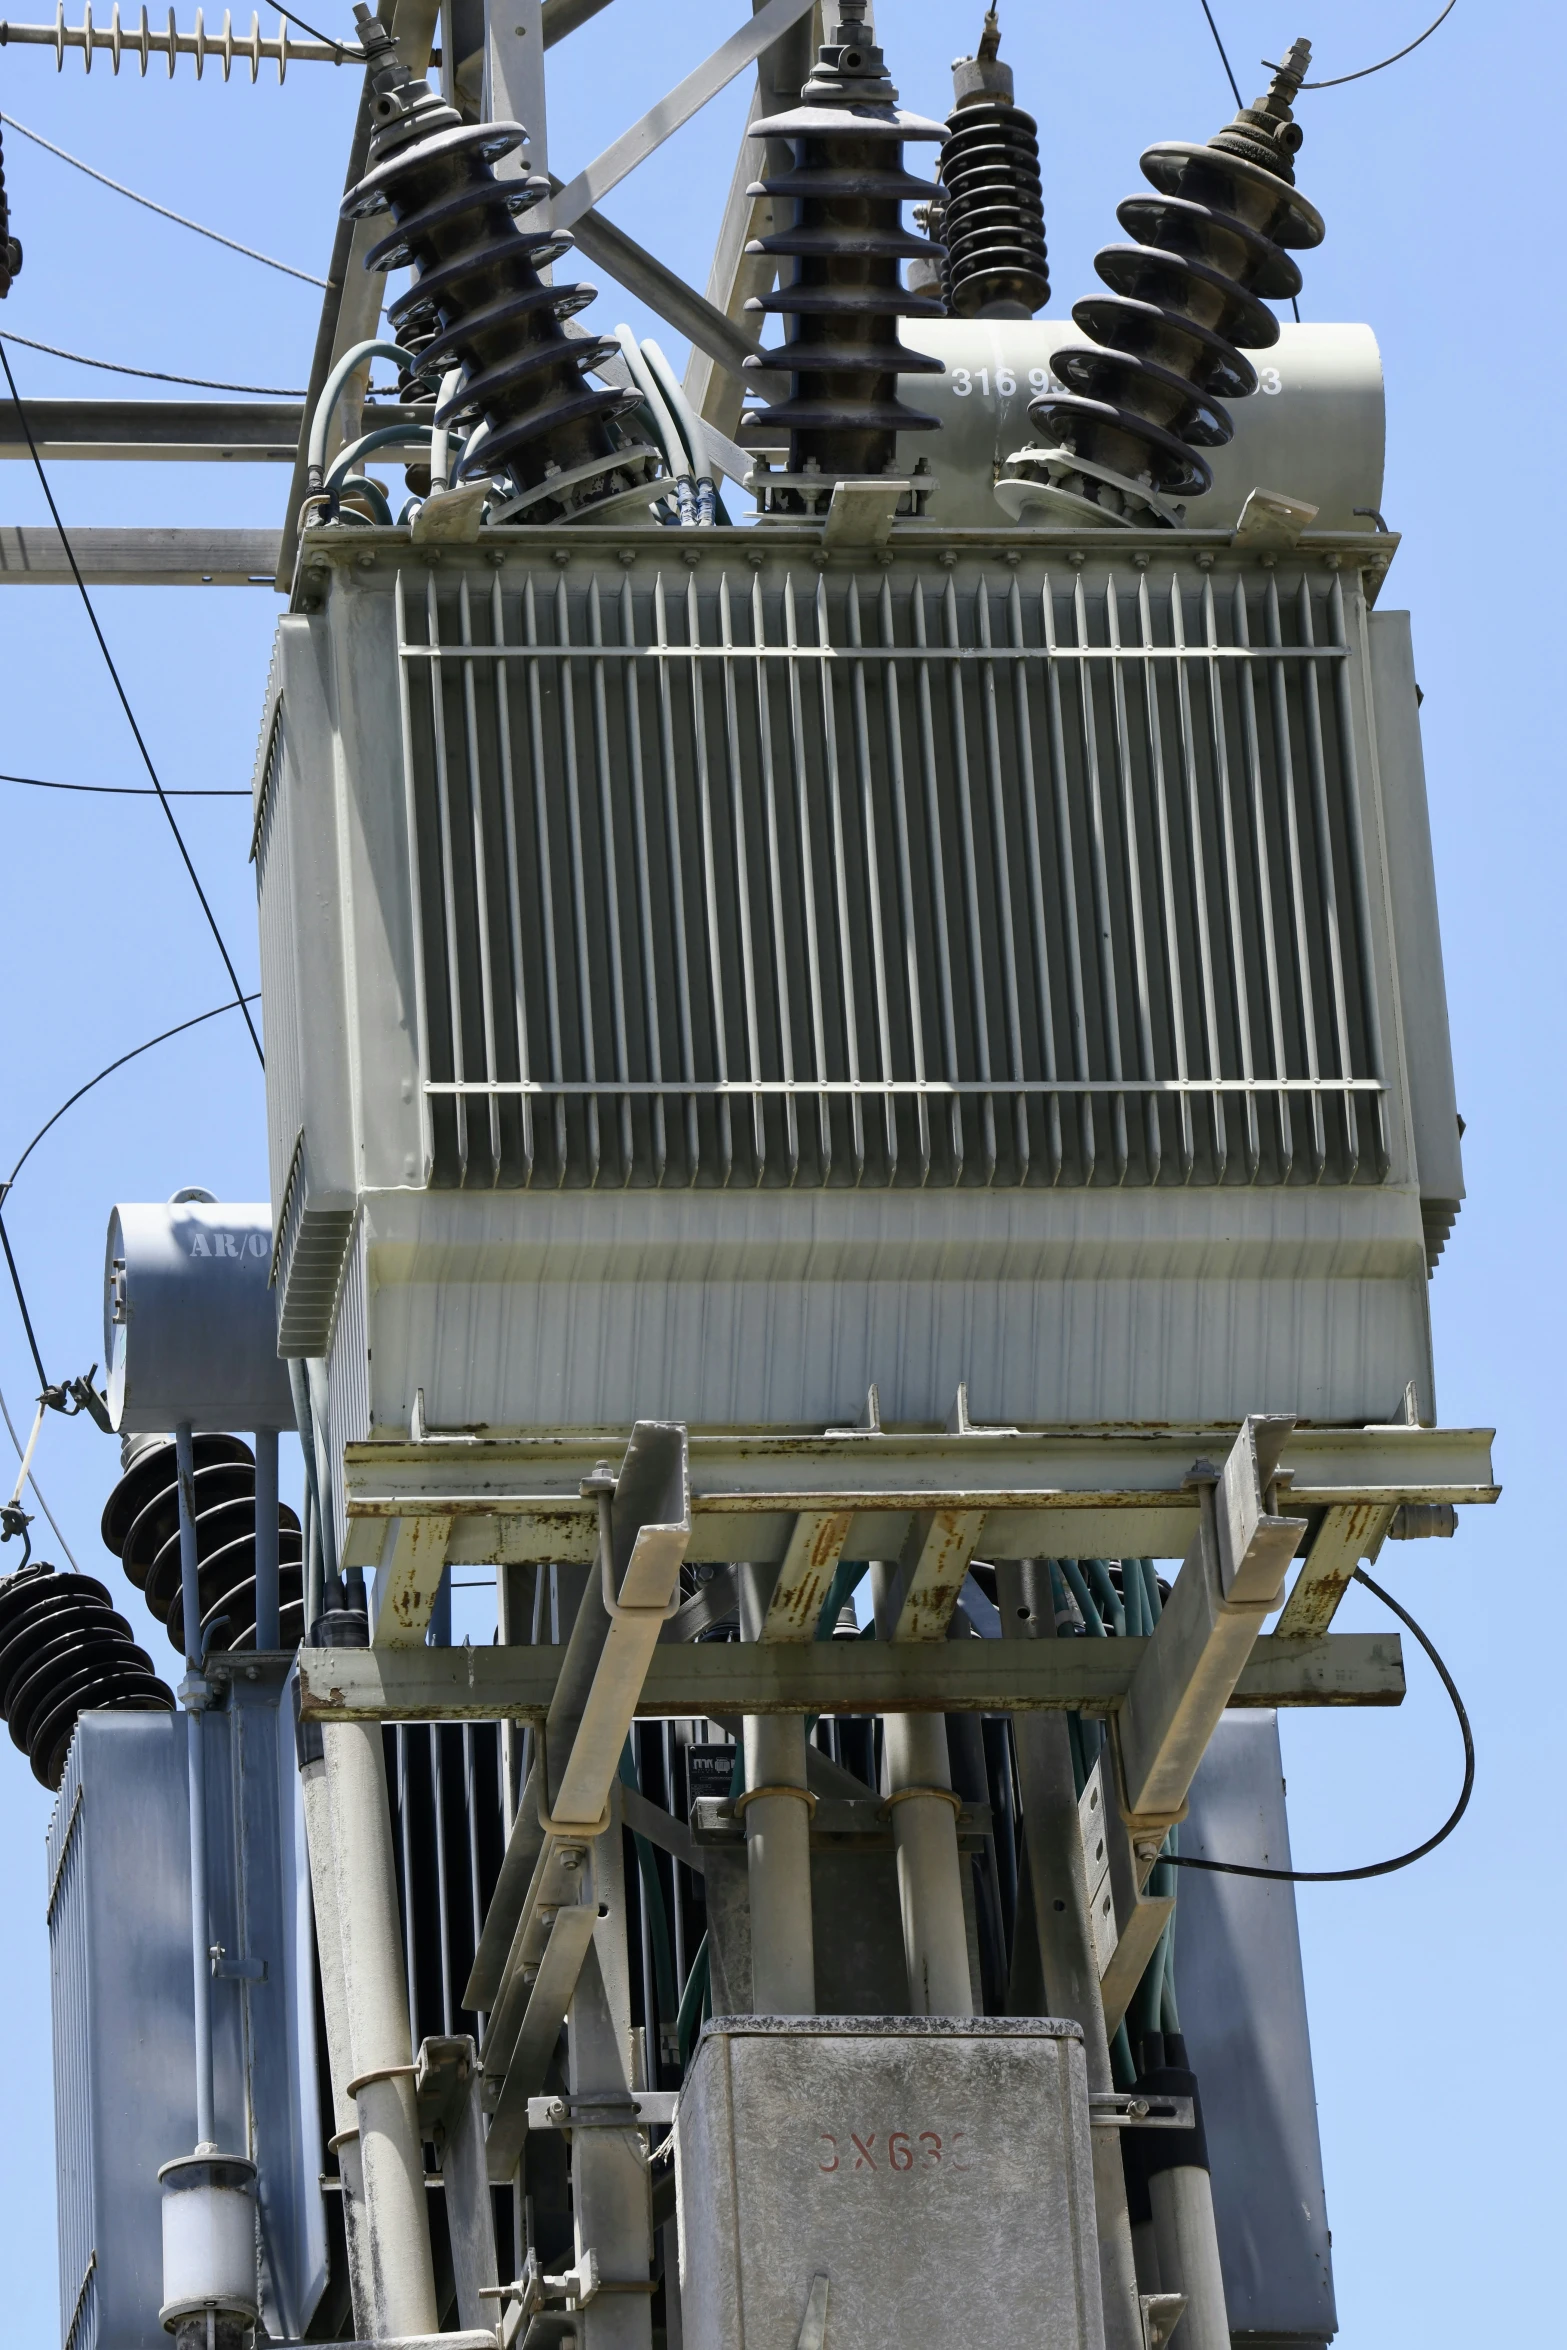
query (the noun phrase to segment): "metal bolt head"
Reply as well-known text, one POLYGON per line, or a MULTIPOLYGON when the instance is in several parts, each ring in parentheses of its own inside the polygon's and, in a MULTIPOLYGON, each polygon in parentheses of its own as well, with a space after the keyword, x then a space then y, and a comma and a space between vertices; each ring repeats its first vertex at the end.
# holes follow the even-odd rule
POLYGON ((585 1856, 581 1848, 567 1847, 559 1855, 560 1864, 563 1870, 574 1873, 582 1866, 585 1856))

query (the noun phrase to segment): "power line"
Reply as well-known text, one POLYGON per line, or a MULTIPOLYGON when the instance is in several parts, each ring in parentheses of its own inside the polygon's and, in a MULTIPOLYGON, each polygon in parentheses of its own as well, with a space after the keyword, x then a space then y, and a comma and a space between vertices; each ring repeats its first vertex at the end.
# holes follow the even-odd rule
POLYGON ((7 114, 0 113, 0 122, 103 185, 172 222, 282 273, 314 286, 325 288, 327 282, 227 237, 168 208, 115 181, 7 114))
POLYGON ((89 368, 148 380, 230 392, 288 399, 304 399, 301 390, 231 383, 214 379, 201 379, 164 371, 159 371, 93 358, 6 330, 1 339, 89 368))
MULTIPOLYGON (((232 1000, 173 1026, 118 1057, 72 1093, 45 1122, 25 1148, 4 1184, 0 1186, 0 1205, 8 1196, 28 1158, 50 1130, 85 1094, 129 1062, 164 1042, 201 1024, 237 1008, 232 1000)), ((249 1001, 259 1001, 259 994, 250 996, 249 1001)))
POLYGON ((1368 1879, 1399 1871, 1426 1856, 1452 1834, 1468 1809, 1475 1778, 1475 1753, 1471 1727, 1460 1694, 1446 1666, 1427 1634, 1398 1601, 1357 1565, 1353 1577, 1384 1603, 1414 1635, 1434 1666, 1452 1703, 1461 1731, 1465 1757, 1463 1784, 1456 1805, 1442 1826, 1417 1847, 1391 1859, 1354 1868, 1313 1871, 1284 1870, 1170 1854, 1161 1855, 1162 1860, 1181 1867, 1261 1879, 1299 1883, 1338 1883, 1368 1879))
POLYGON ((1244 102, 1208 0, 1200 0, 1231 87, 1238 110, 1244 108, 1244 102))
POLYGON ((0 1215, 0 1247, 3 1251, 17 1303, 41 1388, 50 1386, 44 1367, 22 1284, 2 1215, 0 1215))
MULTIPOLYGON (((62 1551, 73 1571, 80 1573, 80 1568, 38 1485, 35 1474, 29 1469, 27 1481, 43 1513, 59 1542, 62 1551)), ((12 1421, 3 1391, 0 1391, 0 1413, 19 1459, 24 1458, 24 1448, 12 1421)))
POLYGON ((1426 41, 1445 20, 1456 4, 1456 0, 1448 0, 1438 16, 1418 37, 1403 48, 1375 64, 1346 75, 1325 80, 1303 83, 1301 88, 1315 90, 1339 87, 1378 72, 1407 56, 1426 41))
POLYGON ((42 464, 26 411, 22 405, 4 343, 0 340, 0 360, 28 445, 31 459, 92 628, 126 718, 230 978, 236 1000, 242 1009, 259 1062, 264 1066, 264 1056, 258 1032, 250 1015, 246 995, 143 737, 97 617, 42 464))
POLYGON ((0 782, 35 788, 110 796, 229 798, 252 799, 253 793, 246 787, 166 787, 161 795, 151 786, 114 786, 35 777, 0 771, 0 782))

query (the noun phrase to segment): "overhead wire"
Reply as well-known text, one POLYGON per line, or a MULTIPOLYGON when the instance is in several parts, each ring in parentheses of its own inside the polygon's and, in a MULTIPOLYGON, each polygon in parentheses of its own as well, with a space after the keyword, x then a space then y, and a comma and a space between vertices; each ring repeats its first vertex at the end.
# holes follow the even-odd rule
POLYGON ((1445 20, 1456 4, 1456 0, 1446 0, 1446 4, 1432 23, 1413 40, 1387 58, 1350 74, 1301 84, 1303 89, 1318 90, 1339 87, 1377 73, 1407 56, 1429 39, 1445 20))
POLYGON ((0 339, 89 368, 148 380, 230 392, 288 399, 304 399, 304 391, 294 388, 266 387, 193 377, 172 372, 155 370, 93 358, 4 329, 0 339))
POLYGON ((259 1062, 265 1067, 260 1037, 250 1014, 246 994, 139 726, 84 581, 41 460, 4 344, 0 341, 0 362, 27 441, 32 462, 91 626, 125 716, 219 950, 248 1029, 259 1062))
MULTIPOLYGON (((173 1026, 116 1058, 74 1091, 41 1126, 18 1158, 10 1175, 0 1187, 0 1208, 9 1195, 23 1167, 37 1146, 65 1113, 101 1082, 134 1059, 178 1035, 239 1007, 231 1000, 173 1026)), ((258 992, 247 999, 252 1002, 261 1000, 258 992)))
POLYGON ((1427 1856, 1454 1832, 1469 1806, 1475 1779, 1475 1754, 1471 1724, 1454 1680, 1429 1637, 1410 1613, 1358 1565, 1353 1576, 1398 1617, 1419 1643, 1436 1670, 1452 1704, 1462 1735, 1465 1759, 1463 1782, 1457 1802, 1443 1825, 1419 1845, 1393 1858, 1356 1867, 1330 1870, 1287 1870, 1174 1854, 1163 1856, 1176 1867, 1289 1883, 1339 1883, 1363 1880, 1396 1872, 1427 1856))
POLYGON ((310 285, 325 288, 327 281, 241 243, 172 210, 114 180, 7 114, 0 113, 0 122, 113 191, 180 226, 255 261, 310 285))
POLYGON ((361 60, 362 53, 357 47, 344 44, 335 37, 322 33, 290 9, 275 5, 276 13, 296 25, 309 36, 322 42, 336 50, 340 58, 350 58, 357 62, 361 60))
MULTIPOLYGON (((0 782, 36 788, 111 796, 158 796, 151 786, 115 786, 49 779, 0 772, 0 782)), ((166 787, 166 797, 233 797, 251 800, 252 793, 244 787, 166 787)))

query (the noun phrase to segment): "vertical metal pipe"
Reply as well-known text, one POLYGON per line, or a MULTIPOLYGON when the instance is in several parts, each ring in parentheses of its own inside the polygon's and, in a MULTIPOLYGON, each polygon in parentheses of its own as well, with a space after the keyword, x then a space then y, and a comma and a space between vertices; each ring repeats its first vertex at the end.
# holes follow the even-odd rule
MULTIPOLYGON (((1070 1744, 1070 1726, 1065 1713, 1030 1713, 1013 1716, 1024 1833, 1041 1963, 1051 2012, 1077 2022, 1082 2028, 1090 2096, 1111 2092, 1113 2084, 1088 1897, 1088 1886, 1070 1744)), ((1092 2131, 1094 2184, 1106 2350, 1143 2350, 1144 2336, 1118 2132, 1102 2129, 1092 2131)), ((1051 1636, 1054 1613, 1045 1561, 997 1562, 998 1597, 1004 1638, 1051 1636)))
POLYGON ((413 1878, 412 1828, 409 1795, 409 1735, 407 1725, 398 1724, 395 1731, 397 1813, 401 1853, 403 1894, 402 1919, 410 2044, 417 2045, 419 2040, 417 1951, 415 1935, 415 1908, 413 1878))
POLYGON ((1217 2239, 1210 2175, 1206 2168, 1186 2165, 1156 2172, 1148 2180, 1161 2289, 1185 2294, 1187 2305, 1179 2330, 1190 2350, 1230 2350, 1231 2339, 1217 2239))
MULTIPOLYGON (((1081 744, 1087 788, 1087 808, 1095 932, 1098 943, 1103 1039, 1107 1073, 1113 1080, 1123 1076, 1120 1015, 1116 971, 1113 902, 1109 884, 1108 855, 1092 665, 1081 659, 1077 667, 1081 744)), ((1117 1182, 1125 1179, 1129 1159, 1125 1095, 1118 1093, 1110 1096, 1113 1156, 1117 1182)), ((1085 649, 1091 641, 1081 557, 1073 557, 1076 573, 1073 594, 1076 644, 1085 649)), ((1113 577, 1106 588, 1107 606, 1115 600, 1113 577)))
MULTIPOLYGON (((629 659, 623 664, 625 729, 630 794, 634 828, 639 943, 641 948, 644 1009, 643 1019, 648 1078, 656 1086, 662 1083, 663 1067, 658 966, 658 930, 653 907, 646 778, 642 744, 638 663, 629 659)), ((653 1182, 662 1186, 667 1166, 666 1104, 662 1093, 654 1092, 649 1103, 653 1182)), ((635 605, 630 577, 622 579, 620 598, 621 641, 628 648, 636 643, 635 605)))
MULTIPOLYGON (((439 830, 440 881, 445 930, 446 1012, 450 1027, 450 1068, 452 1078, 461 1084, 468 1076, 458 941, 461 936, 456 898, 454 824, 444 692, 444 666, 437 657, 429 662, 431 706, 439 830)), ((469 1153, 469 1097, 459 1094, 454 1099, 458 1155, 462 1173, 466 1176, 469 1153)), ((436 578, 432 570, 426 582, 427 641, 433 649, 441 644, 436 578)))
MULTIPOLYGON (((831 1076, 827 1057, 819 933, 816 863, 813 848, 809 801, 810 779, 805 742, 801 663, 792 657, 787 662, 789 727, 800 858, 800 889, 805 919, 804 932, 815 1076, 820 1080, 831 1076)), ((820 1156, 817 1181, 825 1187, 829 1177, 833 1147, 830 1096, 818 1095, 818 1124, 820 1156)), ((794 573, 785 571, 783 598, 784 642, 792 654, 799 646, 794 573)))
MULTIPOLYGON (((712 779, 703 662, 693 657, 687 663, 704 906, 709 1010, 714 1073, 721 1083, 728 1081, 728 1018, 730 1009, 723 967, 716 849, 712 800, 712 779)), ((733 1144, 732 1115, 727 1095, 720 1094, 715 1106, 719 1154, 719 1182, 727 1186, 732 1168, 733 1144)), ((693 649, 701 644, 701 612, 694 572, 688 576, 686 605, 688 642, 693 649)))
POLYGON ((211 1968, 205 1823, 205 1754, 203 1704, 206 1692, 200 1684, 201 1640, 192 1432, 188 1424, 176 1429, 178 1501, 184 1638, 187 1664, 187 1744, 197 2152, 216 2147, 215 2133, 211 2007, 211 1968))
MULTIPOLYGON (((653 605, 655 642, 660 656, 656 667, 661 771, 664 785, 666 852, 668 861, 670 923, 679 1020, 681 1075, 687 1082, 695 1076, 694 1031, 678 789, 681 769, 676 754, 673 719, 673 689, 665 579, 661 568, 655 576, 653 605)), ((685 1125, 688 1183, 695 1185, 699 1172, 700 1130, 697 1096, 685 1095, 685 1125)))
MULTIPOLYGON (((719 584, 719 616, 721 640, 726 654, 722 667, 726 764, 730 791, 731 849, 733 860, 732 895, 738 926, 749 1079, 754 1087, 764 1076, 760 1039, 745 797, 745 765, 740 734, 735 661, 727 656, 735 643, 729 575, 723 572, 719 584)), ((752 1093, 752 1128, 756 1183, 762 1183, 766 1173, 767 1141, 764 1096, 752 1093)))
MULTIPOLYGON (((1011 663, 1018 770, 1018 789, 1023 813, 1029 888, 1029 906, 1039 1038, 1039 1066, 1044 1079, 1052 1082, 1057 1076, 1055 1026, 1049 963, 1049 927, 1045 910, 1039 807, 1030 708, 1029 663, 1017 658, 1011 663)), ((1061 1180, 1063 1155, 1060 1095, 1051 1091, 1045 1102, 1050 1180, 1053 1185, 1061 1180)), ((1015 573, 1007 594, 1008 642, 1019 653, 1024 645, 1022 601, 1015 573)))
MULTIPOLYGON (((975 1076, 983 1082, 992 1076, 984 948, 984 928, 980 908, 962 663, 955 660, 946 666, 952 766, 949 787, 955 797, 967 941, 975 1076)), ((988 1184, 996 1173, 995 1097, 987 1092, 980 1097, 984 1181, 988 1184)), ((955 588, 949 569, 942 598, 944 641, 955 652, 961 643, 955 588)))
POLYGON ((450 1947, 450 1893, 444 1798, 444 1768, 441 1725, 432 1723, 428 1728, 437 1882, 437 1918, 439 1937, 440 1985, 443 2033, 450 2037, 454 2030, 454 2007, 450 1947))
MULTIPOLYGON (((1081 1084, 1092 1077, 1087 1032, 1086 995, 1072 825, 1073 790, 1067 761, 1061 683, 1062 662, 1058 657, 1054 583, 1047 572, 1040 592, 1041 631, 1046 653, 1045 675, 1057 858, 1061 879, 1061 899, 1074 1079, 1081 1084)), ((1080 1184, 1092 1183, 1097 1151, 1093 1098, 1085 1092, 1079 1098, 1080 1184)))
POLYGON ((333 2143, 338 2156, 354 2333, 370 2341, 383 2331, 372 2297, 362 2166, 356 2108, 347 2086, 354 2077, 351 2030, 344 1979, 342 1932, 320 1726, 304 1722, 299 1728, 300 1774, 333 2111, 333 2143))
POLYGON ((279 1600, 279 1491, 278 1433, 274 1428, 255 1431, 256 1479, 254 1561, 255 1565, 256 1647, 260 1651, 277 1650, 280 1645, 279 1600))
MULTIPOLYGON (((600 1165, 600 1100, 593 1088, 597 1073, 590 935, 587 907, 587 871, 583 829, 575 699, 574 663, 567 657, 557 662, 560 763, 565 785, 568 826, 568 870, 571 889, 578 1005, 578 1032, 585 1092, 589 1184, 597 1184, 600 1165)), ((557 583, 556 604, 557 642, 564 647, 572 643, 568 592, 563 575, 557 583)))
MULTIPOLYGON (((827 835, 836 917, 845 1075, 857 1088, 860 1077, 860 1028, 854 969, 855 923, 850 909, 841 766, 838 747, 837 706, 831 647, 830 619, 825 572, 819 572, 815 596, 822 755, 827 797, 827 835)), ((863 1178, 865 1159, 863 1098, 856 1089, 848 1099, 852 1168, 856 1184, 863 1178)))
MULTIPOLYGON (((497 657, 491 665, 494 672, 495 710, 506 855, 508 948, 512 977, 518 1078, 526 1085, 533 1077, 525 960, 527 937, 521 899, 520 831, 518 821, 507 659, 497 657)), ((524 1181, 531 1184, 535 1167, 534 1099, 526 1092, 521 1096, 520 1109, 524 1181)), ((501 581, 498 574, 491 583, 491 638, 497 646, 507 643, 501 581)))
MULTIPOLYGON (((964 1078, 957 1047, 956 1017, 941 818, 942 795, 935 741, 930 660, 919 657, 915 665, 921 771, 929 876, 929 915, 935 943, 940 999, 943 1048, 947 1081, 955 1087, 964 1078)), ((961 1097, 954 1092, 950 1103, 949 1128, 952 1158, 950 1181, 960 1180, 965 1158, 965 1132, 961 1097)), ((928 650, 928 631, 923 582, 917 577, 910 590, 910 624, 912 645, 921 656, 928 650)))
MULTIPOLYGON (((607 955, 615 1076, 623 1086, 630 1077, 628 1015, 618 869, 619 844, 615 805, 615 783, 611 754, 605 662, 600 658, 590 662, 592 733, 599 794, 600 848, 603 882, 603 944, 607 955)), ((629 1185, 633 1178, 633 1107, 629 1094, 622 1092, 617 1108, 621 1158, 621 1181, 629 1185)), ((604 645, 602 601, 597 578, 589 583, 589 639, 596 648, 604 645)))
MULTIPOLYGON (((894 1837, 911 2012, 917 2015, 971 2017, 975 2011, 956 1829, 957 1798, 953 1795, 945 1720, 938 1714, 896 1714, 883 1717, 883 1766, 894 1837)), ((896 1566, 888 1562, 871 1564, 872 1595, 878 1626, 895 1597, 896 1566)))
MULTIPOLYGON (((1195 1156, 1190 1093, 1185 1088, 1188 1075, 1188 1051, 1182 963, 1182 923, 1177 907, 1174 854, 1164 756, 1164 740, 1158 663, 1150 659, 1142 664, 1146 748, 1158 842, 1160 889, 1164 928, 1165 976, 1175 1075, 1183 1087, 1177 1098, 1177 1126, 1180 1138, 1179 1161, 1183 1183, 1191 1180, 1195 1156)), ((1146 556, 1135 556, 1139 576, 1137 596, 1139 643, 1147 649, 1155 644, 1146 556)))
MULTIPOLYGON (((810 1814, 814 1807, 807 1794, 804 1717, 789 1715, 745 1716, 743 1727, 746 1786, 745 1820, 751 1917, 753 2009, 761 2014, 807 2014, 815 2012, 815 1974, 809 1839, 810 1814)), ((741 1633, 744 1640, 760 1638, 775 1573, 771 1567, 747 1563, 739 1568, 741 1633)))
MULTIPOLYGON (((769 902, 771 915, 780 1077, 791 1084, 796 1076, 792 1027, 790 944, 793 923, 786 918, 778 798, 767 660, 761 656, 767 643, 766 614, 759 563, 753 575, 751 603, 760 777, 764 806, 769 902)), ((797 1099, 791 1092, 783 1098, 783 1119, 789 1182, 794 1183, 799 1170, 799 1125, 797 1099)))
MULTIPOLYGON (((908 1021, 910 1073, 922 1086, 927 1076, 921 986, 922 943, 916 923, 897 663, 890 658, 882 663, 888 773, 896 835, 899 903, 904 967, 904 998, 908 1021)), ((921 1184, 929 1180, 931 1164, 929 1101, 922 1092, 916 1099, 921 1184)), ((890 585, 884 574, 878 597, 879 642, 888 649, 896 643, 890 585)))
POLYGON ((354 2089, 360 2137, 374 2298, 387 2337, 429 2335, 438 2329, 420 2134, 412 2072, 413 2061, 383 1749, 380 1724, 324 1724, 322 1734, 336 1870, 346 2009, 350 2020, 354 2089))
MULTIPOLYGON (((545 756, 540 662, 535 657, 526 662, 528 702, 528 740, 533 782, 535 835, 538 864, 537 895, 549 1041, 548 1079, 559 1084, 565 1076, 556 936, 548 793, 548 769, 545 756)), ((567 1145, 567 1109, 564 1097, 556 1096, 553 1115, 557 1183, 565 1182, 567 1145)), ((525 581, 523 600, 524 635, 528 646, 538 645, 537 609, 532 577, 525 581)))
MULTIPOLYGON (((1031 1156, 1028 1094, 1022 1089, 1026 1074, 1023 1051, 1019 979, 1012 898, 1013 892, 1008 845, 1008 783, 1017 772, 1017 763, 1002 756, 995 664, 986 661, 980 667, 986 774, 989 798, 994 897, 994 930, 999 947, 1010 1073, 1019 1090, 1013 1095, 1012 1107, 1017 1156, 1015 1180, 1021 1184, 1027 1177, 1031 1156)), ((982 576, 975 592, 976 635, 980 644, 988 649, 993 644, 989 580, 982 576)))

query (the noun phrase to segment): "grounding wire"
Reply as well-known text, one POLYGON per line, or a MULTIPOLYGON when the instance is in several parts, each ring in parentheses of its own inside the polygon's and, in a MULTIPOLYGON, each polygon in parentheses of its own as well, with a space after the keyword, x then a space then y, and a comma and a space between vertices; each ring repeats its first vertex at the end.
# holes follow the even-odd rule
MULTIPOLYGON (((82 1572, 58 1523, 55 1519, 31 1469, 29 1469, 27 1480, 40 1507, 73 1571, 82 1572)), ((0 1413, 19 1459, 24 1458, 24 1448, 12 1421, 3 1391, 0 1391, 0 1413)))
MULTIPOLYGON (((1456 0, 1448 0, 1437 17, 1423 32, 1403 48, 1377 63, 1347 75, 1301 84, 1302 89, 1318 90, 1342 86, 1377 73, 1407 56, 1429 39, 1445 20, 1456 4, 1456 0)), ((1279 70, 1269 65, 1269 71, 1279 70)))
POLYGON ((149 380, 224 391, 287 399, 304 399, 304 393, 296 388, 263 387, 211 379, 192 378, 186 375, 103 361, 6 330, 0 338, 85 367, 149 380))
MULTIPOLYGON (((1217 48, 1238 109, 1244 112, 1245 106, 1240 89, 1208 0, 1199 0, 1217 48)), ((1290 296, 1291 308, 1295 324, 1301 323, 1298 297, 1290 296)))
MULTIPOLYGON (((0 1206, 7 1198, 28 1158, 60 1118, 98 1084, 134 1059, 166 1041, 212 1019, 238 1008, 232 999, 207 1011, 179 1023, 118 1057, 73 1092, 41 1126, 21 1154, 10 1175, 0 1187, 0 1206)), ((258 993, 247 999, 252 1002, 260 1000, 258 993)))
POLYGON ((95 636, 131 731, 178 847, 229 976, 236 1000, 243 1012, 259 1063, 265 1066, 260 1037, 251 1018, 247 997, 145 742, 105 638, 49 484, 3 343, 0 341, 0 362, 27 441, 31 459, 95 636))
MULTIPOLYGON (((111 796, 158 796, 151 786, 113 786, 38 778, 0 772, 0 782, 30 787, 111 796)), ((250 800, 254 796, 246 787, 166 787, 166 797, 236 797, 250 800)))
POLYGON ((1397 1600, 1357 1565, 1353 1576, 1400 1619, 1428 1655, 1452 1703, 1463 1739, 1465 1766, 1462 1788, 1456 1804, 1446 1821, 1435 1833, 1410 1851, 1380 1862, 1336 1870, 1286 1870, 1173 1854, 1161 1856, 1173 1866, 1261 1879, 1297 1883, 1339 1883, 1373 1878, 1401 1870, 1426 1856, 1449 1837, 1463 1818, 1471 1799, 1475 1773, 1475 1751, 1470 1723, 1456 1684, 1428 1635, 1397 1600))
POLYGON ((327 282, 239 242, 188 218, 117 182, 7 114, 0 113, 0 122, 103 185, 174 223, 273 269, 314 286, 325 288, 327 282))

